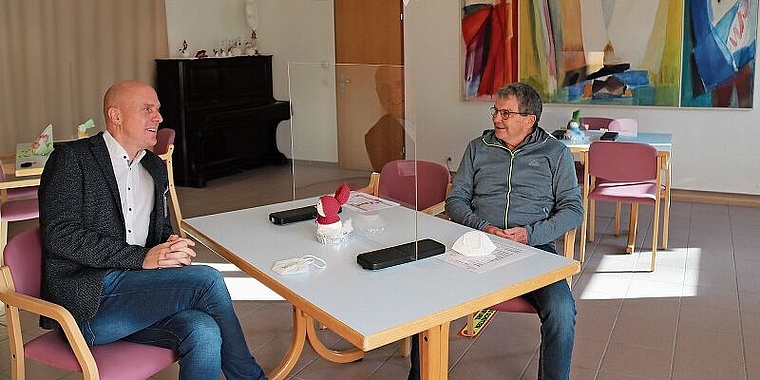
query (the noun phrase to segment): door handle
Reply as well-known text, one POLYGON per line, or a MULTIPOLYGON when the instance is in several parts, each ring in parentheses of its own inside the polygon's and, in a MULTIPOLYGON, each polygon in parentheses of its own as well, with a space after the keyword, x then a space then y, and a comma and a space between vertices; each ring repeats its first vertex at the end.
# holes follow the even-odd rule
POLYGON ((346 84, 350 83, 352 81, 344 75, 341 75, 339 79, 339 87, 340 91, 345 91, 346 84))

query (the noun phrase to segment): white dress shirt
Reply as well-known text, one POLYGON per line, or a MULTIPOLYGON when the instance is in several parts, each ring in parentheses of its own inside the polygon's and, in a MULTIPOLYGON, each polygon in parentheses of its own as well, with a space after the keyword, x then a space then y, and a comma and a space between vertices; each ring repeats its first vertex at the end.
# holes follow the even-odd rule
POLYGON ((127 244, 145 246, 150 226, 150 216, 154 206, 154 182, 152 177, 146 169, 139 163, 146 154, 145 150, 140 151, 131 163, 125 149, 106 131, 103 136, 108 150, 118 186, 125 225, 127 244))

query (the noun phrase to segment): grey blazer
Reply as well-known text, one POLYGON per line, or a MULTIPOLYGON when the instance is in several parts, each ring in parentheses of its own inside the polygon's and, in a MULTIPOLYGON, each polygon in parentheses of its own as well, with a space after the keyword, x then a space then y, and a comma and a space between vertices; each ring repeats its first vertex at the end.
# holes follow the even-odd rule
MULTIPOLYGON (((150 219, 150 224, 146 247, 127 244, 124 220, 118 188, 110 157, 102 133, 90 138, 64 143, 57 143, 44 168, 38 193, 41 231, 43 242, 43 270, 42 297, 68 309, 79 323, 94 316, 99 307, 104 278, 109 269, 141 270, 143 260, 150 248, 167 240, 172 233, 166 201, 168 183, 166 167, 158 156, 149 151, 140 162, 153 178, 155 185, 154 197, 155 203, 150 219)), ((56 327, 52 321, 42 318, 41 326, 47 328, 56 327)))

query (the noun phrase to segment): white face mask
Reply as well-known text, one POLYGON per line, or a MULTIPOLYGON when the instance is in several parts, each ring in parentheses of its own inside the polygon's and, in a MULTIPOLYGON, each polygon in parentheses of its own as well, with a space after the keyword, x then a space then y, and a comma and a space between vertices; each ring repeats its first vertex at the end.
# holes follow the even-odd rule
POLYGON ((465 256, 475 257, 482 256, 487 256, 495 250, 496 246, 490 239, 487 234, 481 231, 470 231, 461 236, 452 246, 453 250, 465 256))
POLYGON ((279 260, 272 265, 272 270, 279 274, 298 274, 305 273, 309 270, 309 266, 312 265, 318 269, 322 269, 326 268, 326 262, 321 258, 311 255, 303 255, 305 256, 279 260))

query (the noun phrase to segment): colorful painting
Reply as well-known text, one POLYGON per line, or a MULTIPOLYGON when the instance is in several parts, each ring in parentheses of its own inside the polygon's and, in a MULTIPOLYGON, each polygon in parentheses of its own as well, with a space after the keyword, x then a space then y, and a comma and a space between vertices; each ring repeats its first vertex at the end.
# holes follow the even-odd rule
POLYGON ((685 32, 683 55, 683 85, 681 91, 681 105, 687 107, 710 107, 751 108, 753 104, 753 97, 755 50, 757 27, 757 0, 720 1, 714 0, 686 0, 686 11, 684 25, 685 32))
POLYGON ((680 81, 683 7, 681 0, 527 0, 521 2, 519 9, 520 26, 519 79, 534 85, 548 102, 588 104, 655 106, 678 106, 680 81))
POLYGON ((518 39, 517 0, 469 1, 464 0, 462 4, 462 18, 461 22, 463 42, 464 86, 463 91, 465 100, 490 100, 492 94, 505 85, 517 80, 518 76, 516 56, 518 52, 518 39))

